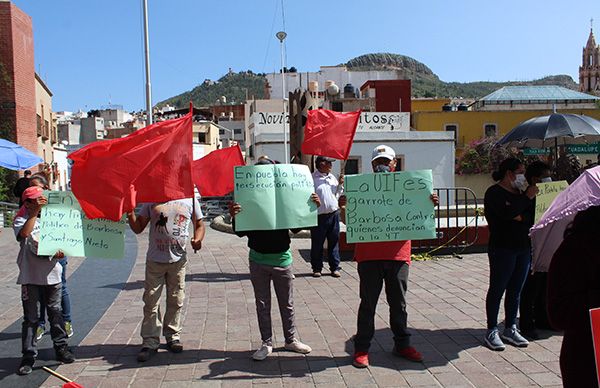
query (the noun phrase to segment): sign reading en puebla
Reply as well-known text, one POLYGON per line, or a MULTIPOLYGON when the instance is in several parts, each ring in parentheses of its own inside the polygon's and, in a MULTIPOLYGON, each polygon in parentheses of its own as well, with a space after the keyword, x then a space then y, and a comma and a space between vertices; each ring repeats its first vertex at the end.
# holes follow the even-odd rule
MULTIPOLYGON (((410 131, 410 112, 362 112, 357 127, 357 132, 369 132, 410 131)), ((264 133, 281 133, 283 123, 289 124, 289 114, 278 112, 255 112, 252 117, 255 132, 264 133)))
MULTIPOLYGON (((595 143, 593 144, 571 145, 566 145, 566 152, 572 154, 600 154, 600 143, 595 143)), ((545 155, 550 154, 552 148, 523 148, 522 151, 524 156, 539 155, 545 155)))

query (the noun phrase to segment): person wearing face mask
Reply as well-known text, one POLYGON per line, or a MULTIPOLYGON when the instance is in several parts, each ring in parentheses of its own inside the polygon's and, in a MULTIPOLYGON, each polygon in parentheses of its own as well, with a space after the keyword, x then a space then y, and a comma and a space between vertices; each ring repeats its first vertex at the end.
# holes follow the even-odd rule
POLYGON ((520 294, 530 268, 531 258, 530 240, 528 235, 535 213, 534 199, 538 191, 536 185, 529 185, 525 176, 525 167, 519 159, 509 158, 501 162, 498 170, 493 173, 492 177, 497 183, 488 188, 484 197, 485 216, 489 229, 488 253, 490 269, 490 283, 486 298, 487 331, 484 340, 485 345, 493 350, 500 351, 506 349, 503 340, 517 347, 527 347, 529 342, 519 333, 516 323, 520 294), (500 336, 497 322, 501 299, 505 291, 505 329, 500 336))
MULTIPOLYGON (((539 272, 531 273, 531 270, 528 275, 521 294, 519 310, 520 314, 519 319, 519 327, 523 335, 531 340, 535 340, 539 339, 539 335, 536 329, 542 329, 547 330, 551 328, 548 322, 546 304, 546 294, 547 272, 539 272)), ((550 166, 541 161, 535 161, 526 168, 525 176, 530 186, 552 181, 550 166)), ((529 229, 533 226, 533 220, 530 221, 529 229)), ((534 199, 534 209, 535 207, 535 197, 534 199)))
MULTIPOLYGON (((407 327, 406 294, 408 281, 409 267, 411 260, 411 240, 405 241, 369 242, 355 244, 354 256, 357 266, 360 283, 360 303, 357 320, 357 331, 354 337, 354 346, 353 365, 358 368, 364 368, 369 366, 369 360, 368 353, 374 333, 374 318, 377 304, 384 282, 387 301, 390 312, 390 327, 393 333, 394 346, 392 351, 395 355, 414 362, 423 362, 423 355, 410 345, 410 334, 407 327)), ((372 168, 375 173, 390 173, 395 171, 396 163, 396 153, 390 146, 380 145, 373 150, 372 157, 372 168)), ((436 194, 431 194, 430 198, 434 204, 438 205, 438 198, 436 194)))

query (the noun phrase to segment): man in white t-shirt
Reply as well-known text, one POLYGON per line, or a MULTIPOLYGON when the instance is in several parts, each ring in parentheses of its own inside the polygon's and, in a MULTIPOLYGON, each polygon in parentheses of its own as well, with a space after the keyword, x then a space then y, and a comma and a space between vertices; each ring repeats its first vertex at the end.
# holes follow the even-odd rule
POLYGON ((155 354, 160 344, 160 338, 161 330, 167 342, 167 349, 175 354, 183 351, 183 345, 180 340, 181 326, 181 310, 184 298, 185 276, 187 260, 186 245, 189 238, 189 226, 192 221, 194 232, 190 244, 195 251, 200 249, 205 233, 200 206, 197 200, 190 198, 170 201, 163 203, 152 203, 144 204, 138 216, 133 212, 128 213, 128 219, 131 229, 137 234, 141 233, 150 223, 149 243, 146 258, 146 267, 144 285, 144 316, 141 329, 141 335, 143 340, 142 348, 137 357, 138 361, 142 362, 146 361, 155 354), (164 284, 166 287, 166 310, 163 318, 160 312, 160 298, 164 284))

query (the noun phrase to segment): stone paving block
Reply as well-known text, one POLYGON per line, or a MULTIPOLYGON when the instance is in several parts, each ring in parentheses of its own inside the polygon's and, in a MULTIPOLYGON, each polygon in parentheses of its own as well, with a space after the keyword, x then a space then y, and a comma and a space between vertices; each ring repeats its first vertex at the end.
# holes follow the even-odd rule
MULTIPOLYGON (((375 319, 375 334, 371 349, 371 369, 360 370, 351 366, 352 336, 356 330, 356 314, 359 303, 356 263, 343 262, 342 278, 336 279, 326 276, 314 280, 310 275, 310 264, 301 257, 311 248, 309 239, 292 239, 296 321, 299 338, 314 348, 307 357, 278 349, 266 362, 256 363, 249 358, 260 342, 252 285, 249 280, 247 239, 208 230, 203 250, 190 255, 184 309, 182 338, 187 350, 178 356, 161 349, 157 356, 145 364, 134 360, 141 342, 139 331, 142 315, 142 292, 147 234, 138 236, 138 259, 127 283, 105 314, 75 351, 79 361, 72 365, 58 367, 75 376, 83 374, 92 387, 107 383, 111 378, 126 386, 123 381, 130 379, 132 387, 178 386, 229 387, 241 388, 253 386, 397 386, 463 386, 492 387, 496 386, 561 385, 557 374, 561 337, 553 333, 523 349, 508 347, 505 352, 493 352, 481 346, 485 330, 485 297, 488 279, 487 255, 483 254, 463 255, 463 259, 447 258, 412 263, 407 298, 412 344, 426 356, 426 362, 417 364, 392 356, 393 343, 385 294, 381 295, 375 319)), ((14 255, 5 266, 10 271, 0 272, 0 286, 7 291, 0 294, 0 328, 11 324, 21 315, 17 289, 14 285, 14 255)), ((275 346, 282 347, 281 321, 273 295, 272 319, 275 346)), ((57 385, 48 378, 45 385, 57 385)))

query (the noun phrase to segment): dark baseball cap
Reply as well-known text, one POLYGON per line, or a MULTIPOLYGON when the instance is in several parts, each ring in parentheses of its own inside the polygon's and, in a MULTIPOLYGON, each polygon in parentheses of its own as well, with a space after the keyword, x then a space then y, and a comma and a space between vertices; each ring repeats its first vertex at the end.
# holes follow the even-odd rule
POLYGON ((322 156, 317 156, 315 162, 317 165, 321 163, 322 162, 332 162, 332 163, 336 161, 336 159, 328 157, 322 156))

